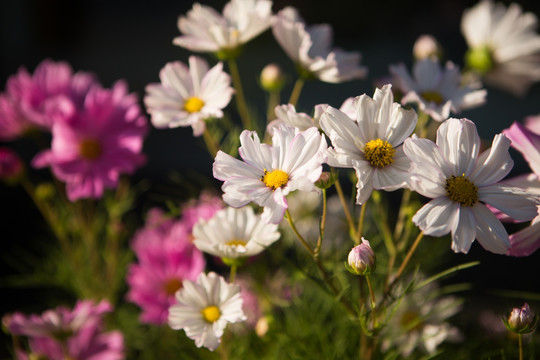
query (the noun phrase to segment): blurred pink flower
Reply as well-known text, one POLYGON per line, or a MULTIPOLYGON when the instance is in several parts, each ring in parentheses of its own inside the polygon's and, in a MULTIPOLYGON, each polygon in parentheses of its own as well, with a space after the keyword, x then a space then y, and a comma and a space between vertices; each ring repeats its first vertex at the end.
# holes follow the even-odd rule
POLYGON ((23 164, 19 156, 11 149, 7 147, 0 147, 0 180, 15 181, 20 178, 23 173, 24 169, 23 164))
POLYGON ((5 94, 0 94, 0 140, 5 141, 9 141, 14 140, 23 135, 25 132, 33 127, 32 123, 22 116, 20 111, 14 100, 5 94))
POLYGON ((193 199, 182 206, 182 221, 191 234, 194 225, 200 220, 208 220, 213 217, 216 212, 224 208, 224 204, 221 197, 216 196, 203 192, 198 199, 193 199))
POLYGON ((30 123, 42 128, 50 129, 54 120, 49 116, 48 111, 51 106, 54 106, 59 97, 66 97, 73 101, 77 107, 82 107, 86 95, 93 86, 98 84, 95 79, 90 73, 81 72, 73 73, 72 69, 68 63, 64 62, 55 62, 47 59, 39 64, 32 75, 24 68, 19 69, 18 73, 10 77, 7 82, 6 92, 16 106, 22 117, 21 121, 24 123, 30 123))
POLYGON ((103 332, 103 323, 102 318, 104 314, 112 311, 112 307, 106 300, 96 304, 89 300, 79 300, 73 309, 60 306, 55 309, 46 311, 40 315, 36 314, 26 315, 19 313, 8 315, 3 318, 3 325, 14 335, 28 336, 30 352, 26 354, 23 349, 15 349, 18 359, 23 359, 35 357, 39 358, 43 357, 53 360, 71 358, 79 360, 91 359, 96 360, 112 360, 124 358, 123 351, 124 347, 123 336, 119 331, 103 332))
POLYGON ((83 107, 79 109, 76 103, 65 97, 58 99, 58 105, 50 112, 54 122, 52 129, 52 148, 37 154, 32 163, 33 167, 44 167, 50 165, 55 176, 60 180, 66 182, 67 197, 72 201, 82 198, 99 198, 103 195, 104 189, 116 187, 120 173, 132 173, 143 164, 145 157, 141 153, 144 137, 147 131, 147 120, 142 114, 135 95, 127 93, 126 83, 119 81, 110 89, 95 87, 86 96, 83 107))
POLYGON ((181 221, 176 221, 166 218, 160 210, 154 209, 149 213, 149 219, 146 226, 135 234, 132 245, 138 259, 138 263, 130 265, 128 269, 127 282, 130 288, 126 298, 141 307, 142 311, 140 318, 141 322, 160 325, 167 323, 168 311, 169 307, 174 303, 174 295, 182 286, 183 279, 194 280, 205 268, 205 261, 202 253, 191 244, 187 226, 181 221))

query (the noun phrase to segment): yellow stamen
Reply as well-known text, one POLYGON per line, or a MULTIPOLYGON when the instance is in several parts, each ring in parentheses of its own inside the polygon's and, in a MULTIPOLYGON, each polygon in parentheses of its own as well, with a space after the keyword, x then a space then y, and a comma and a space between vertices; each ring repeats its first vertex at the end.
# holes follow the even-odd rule
POLYGON ((164 289, 167 295, 174 295, 178 290, 182 288, 182 282, 180 279, 176 278, 172 278, 167 281, 166 281, 164 285, 164 289))
POLYGON ((86 159, 90 160, 94 160, 98 158, 101 154, 102 153, 102 149, 101 145, 97 140, 91 139, 84 139, 79 145, 79 152, 80 156, 86 159))
POLYGON ((393 163, 393 157, 395 153, 395 149, 386 141, 379 139, 375 139, 377 140, 372 140, 367 143, 364 148, 364 156, 367 161, 374 167, 382 168, 393 163))
POLYGON ((420 94, 422 98, 426 100, 427 101, 435 103, 435 104, 440 105, 443 103, 444 99, 442 95, 438 92, 434 91, 425 91, 420 94))
POLYGON ((248 243, 246 241, 238 239, 233 239, 225 243, 225 245, 232 246, 244 246, 248 243))
POLYGON ((204 101, 197 97, 191 97, 186 100, 186 101, 184 105, 184 110, 190 113, 193 113, 198 112, 202 109, 204 105, 204 101))
POLYGON ((208 306, 202 310, 201 309, 201 313, 203 316, 204 320, 210 323, 212 323, 216 321, 220 318, 221 314, 219 309, 217 306, 211 305, 212 306, 208 306))
POLYGON ((465 206, 472 206, 476 204, 479 200, 478 193, 478 187, 472 183, 463 173, 461 176, 457 177, 453 175, 446 180, 446 184, 445 188, 450 199, 459 203, 465 206))
POLYGON ((281 170, 277 169, 269 172, 264 168, 264 174, 261 178, 265 185, 273 190, 273 191, 286 185, 289 179, 289 175, 285 172, 281 170))

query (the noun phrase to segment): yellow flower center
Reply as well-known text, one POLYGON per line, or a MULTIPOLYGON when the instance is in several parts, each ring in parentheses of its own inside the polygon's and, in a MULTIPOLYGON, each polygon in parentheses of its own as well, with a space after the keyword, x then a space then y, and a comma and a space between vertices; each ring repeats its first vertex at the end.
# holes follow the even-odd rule
POLYGON ((377 140, 372 140, 367 143, 364 148, 364 156, 367 161, 374 167, 384 168, 384 167, 393 163, 393 157, 395 153, 395 149, 386 141, 379 139, 375 139, 377 140))
POLYGON ((98 158, 100 156, 102 152, 102 148, 100 143, 96 140, 92 139, 84 139, 79 145, 79 152, 80 156, 88 160, 94 160, 98 158))
POLYGON ((219 319, 221 315, 219 308, 216 306, 212 305, 207 307, 200 311, 203 316, 204 320, 210 323, 212 323, 219 319))
POLYGON ((184 105, 184 110, 190 113, 193 113, 198 112, 202 109, 204 105, 204 101, 197 97, 189 97, 191 98, 187 99, 184 105))
POLYGON ((246 241, 238 239, 233 239, 225 243, 225 245, 232 246, 244 246, 248 243, 246 241))
POLYGON ((182 286, 182 282, 180 279, 176 278, 172 278, 167 281, 166 281, 164 285, 164 289, 167 295, 174 295, 182 286))
POLYGON ((444 99, 442 95, 438 92, 434 91, 425 91, 420 94, 422 98, 426 100, 427 101, 435 103, 435 104, 440 105, 443 103, 444 99))
POLYGON ((445 188, 450 199, 459 203, 465 206, 473 206, 479 200, 478 195, 478 187, 472 183, 463 173, 461 176, 457 177, 453 175, 446 180, 446 184, 445 188))
POLYGON ((289 179, 289 175, 285 172, 279 169, 268 172, 267 169, 264 169, 264 174, 261 178, 265 185, 273 190, 273 191, 286 185, 289 179))

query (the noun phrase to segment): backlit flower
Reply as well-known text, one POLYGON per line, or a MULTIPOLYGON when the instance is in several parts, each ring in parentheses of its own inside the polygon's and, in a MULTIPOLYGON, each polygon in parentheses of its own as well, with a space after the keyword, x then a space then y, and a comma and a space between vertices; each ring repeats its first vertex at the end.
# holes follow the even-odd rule
POLYGON ((332 27, 326 24, 307 26, 300 17, 296 9, 292 7, 286 7, 275 16, 272 25, 272 30, 275 38, 286 53, 296 65, 301 77, 306 78, 316 78, 324 82, 337 83, 365 77, 367 72, 366 68, 359 65, 362 56, 357 52, 348 52, 338 49, 332 49, 332 27))
POLYGON ((131 174, 144 163, 145 157, 141 153, 144 137, 147 131, 147 119, 142 115, 135 95, 127 93, 126 83, 117 82, 112 89, 92 88, 85 99, 83 107, 79 109, 73 102, 66 98, 52 114, 54 119, 51 149, 39 153, 33 160, 33 167, 51 166, 54 176, 66 183, 67 196, 72 201, 82 198, 99 198, 103 195, 104 189, 116 187, 120 174, 131 174))
POLYGON ((409 73, 404 64, 390 66, 390 71, 404 95, 401 101, 402 104, 412 103, 416 103, 420 110, 428 114, 435 120, 440 122, 445 120, 450 116, 450 112, 457 113, 462 110, 478 106, 485 102, 486 90, 478 90, 473 88, 468 85, 463 85, 460 69, 451 62, 447 62, 445 68, 441 70, 441 66, 437 60, 428 58, 415 62, 413 69, 413 78, 409 73))
POLYGON ((242 207, 252 201, 265 208, 262 215, 264 221, 277 224, 281 221, 288 206, 286 196, 291 192, 296 190, 307 191, 317 190, 314 184, 322 174, 322 165, 326 160, 326 141, 315 127, 304 131, 282 125, 273 132, 272 145, 262 144, 256 132, 245 130, 240 135, 241 146, 238 151, 243 161, 234 158, 222 151, 218 152, 213 165, 213 173, 215 178, 224 181, 222 188, 225 202, 234 207, 242 207))
POLYGON ((205 120, 211 118, 219 118, 223 117, 222 109, 228 105, 234 91, 230 84, 230 76, 222 70, 223 66, 220 62, 210 69, 206 61, 200 57, 190 56, 189 61, 189 67, 180 62, 168 63, 160 72, 161 84, 149 84, 146 88, 147 95, 143 99, 148 112, 151 116, 151 121, 154 126, 160 128, 172 128, 181 126, 186 127, 190 125, 193 129, 194 136, 199 136, 205 131, 205 120))
POLYGON ((257 255, 270 245, 279 239, 280 235, 277 224, 269 224, 263 221, 260 215, 256 215, 251 207, 247 206, 239 209, 229 207, 219 211, 209 220, 202 220, 197 223, 193 229, 194 245, 200 250, 206 253, 223 258, 232 259, 257 255))
POLYGON ((196 282, 186 280, 182 289, 176 293, 176 304, 170 307, 168 322, 170 327, 176 330, 183 329, 188 337, 194 341, 197 347, 203 346, 213 351, 219 346, 221 336, 229 323, 234 323, 247 320, 242 308, 242 300, 240 286, 233 284, 229 284, 220 276, 211 271, 208 275, 201 273, 198 277, 196 282))
POLYGON ((70 99, 76 107, 82 107, 85 97, 90 89, 97 84, 93 76, 87 73, 82 72, 78 72, 74 74, 69 64, 65 62, 56 62, 49 60, 43 60, 36 68, 33 74, 29 74, 27 70, 22 68, 8 79, 6 87, 6 93, 16 106, 23 123, 30 123, 35 127, 49 129, 52 127, 54 119, 50 117, 50 107, 57 105, 55 103, 59 97, 65 97, 70 99))
POLYGON ((513 162, 508 153, 510 140, 502 134, 496 135, 491 148, 480 154, 480 140, 474 123, 466 119, 450 119, 440 125, 437 134, 436 144, 427 139, 413 138, 405 140, 404 151, 411 161, 411 187, 422 195, 433 199, 419 210, 411 220, 427 235, 442 236, 451 232, 452 236, 452 249, 456 252, 468 253, 472 243, 476 238, 486 250, 500 254, 506 253, 510 246, 508 235, 504 227, 494 214, 487 208, 486 203, 498 209, 512 217, 519 220, 529 220, 536 215, 536 206, 540 203, 538 197, 521 189, 499 183, 511 170, 513 162))
POLYGON ((36 358, 92 360, 92 359, 117 360, 123 359, 124 342, 122 334, 117 331, 104 332, 103 315, 112 311, 111 305, 106 300, 96 304, 88 300, 80 300, 72 310, 62 306, 55 309, 46 311, 40 315, 35 314, 27 315, 16 313, 3 317, 3 324, 12 335, 24 336, 28 337, 29 351, 36 358))
POLYGON ((182 213, 181 220, 188 230, 191 233, 195 224, 201 219, 206 220, 212 218, 219 210, 223 209, 224 205, 221 197, 203 191, 198 199, 193 199, 182 205, 181 210, 182 213))
POLYGON ((225 5, 222 15, 211 7, 195 3, 186 16, 181 16, 178 21, 178 28, 183 35, 175 38, 172 43, 192 51, 201 52, 212 52, 223 55, 236 49, 270 27, 272 1, 262 0, 231 0, 225 5))
POLYGON ((328 164, 335 167, 354 168, 358 179, 356 202, 361 205, 366 202, 374 189, 380 189, 391 191, 406 186, 408 178, 409 161, 403 152, 402 143, 414 130, 417 120, 417 114, 412 110, 405 110, 398 104, 393 102, 393 97, 390 85, 386 85, 381 89, 376 89, 373 99, 364 94, 356 98, 354 105, 358 116, 354 120, 341 111, 330 106, 320 118, 321 127, 332 142, 333 148, 329 148, 328 164))
POLYGON ((168 308, 175 303, 174 295, 182 286, 184 280, 195 280, 205 267, 205 261, 202 253, 194 247, 190 240, 190 234, 184 222, 167 218, 158 209, 154 209, 149 212, 146 226, 134 235, 132 246, 137 256, 138 262, 129 266, 126 280, 130 288, 127 296, 128 300, 138 305, 142 310, 140 317, 142 322, 160 325, 167 322, 168 308))
POLYGON ((470 49, 466 56, 466 65, 481 74, 487 83, 507 90, 518 95, 523 95, 534 82, 540 80, 540 37, 536 32, 538 20, 536 16, 530 12, 523 13, 521 7, 514 2, 507 7, 501 3, 495 3, 490 0, 483 0, 463 13, 461 25, 462 32, 470 49))

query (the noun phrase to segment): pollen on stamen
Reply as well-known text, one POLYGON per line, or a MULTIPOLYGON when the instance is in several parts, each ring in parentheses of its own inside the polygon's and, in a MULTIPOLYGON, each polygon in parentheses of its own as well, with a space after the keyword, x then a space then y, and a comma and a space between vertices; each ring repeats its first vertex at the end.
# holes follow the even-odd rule
POLYGON ((285 172, 281 170, 277 169, 270 172, 267 171, 267 169, 264 169, 264 174, 261 178, 265 185, 270 188, 274 191, 279 188, 283 187, 287 184, 289 179, 289 175, 285 172))
POLYGON ((199 112, 204 106, 204 101, 197 97, 190 97, 185 101, 184 106, 184 110, 190 113, 192 113, 199 112))
POLYGON ((451 175, 446 181, 445 188, 450 199, 463 205, 469 207, 473 206, 477 203, 479 199, 478 194, 478 187, 473 183, 463 174, 460 176, 451 175))
POLYGON ((102 151, 102 147, 99 141, 98 141, 94 139, 85 139, 79 143, 79 152, 80 156, 88 160, 94 160, 101 156, 102 151))
POLYGON ((389 142, 379 139, 375 139, 377 140, 372 140, 367 143, 364 148, 364 156, 367 161, 374 167, 383 168, 388 165, 392 164, 394 160, 395 150, 389 142))
POLYGON ((216 321, 220 318, 221 314, 219 309, 217 306, 211 305, 212 306, 208 306, 202 310, 201 309, 201 313, 205 321, 209 323, 212 323, 216 321))

